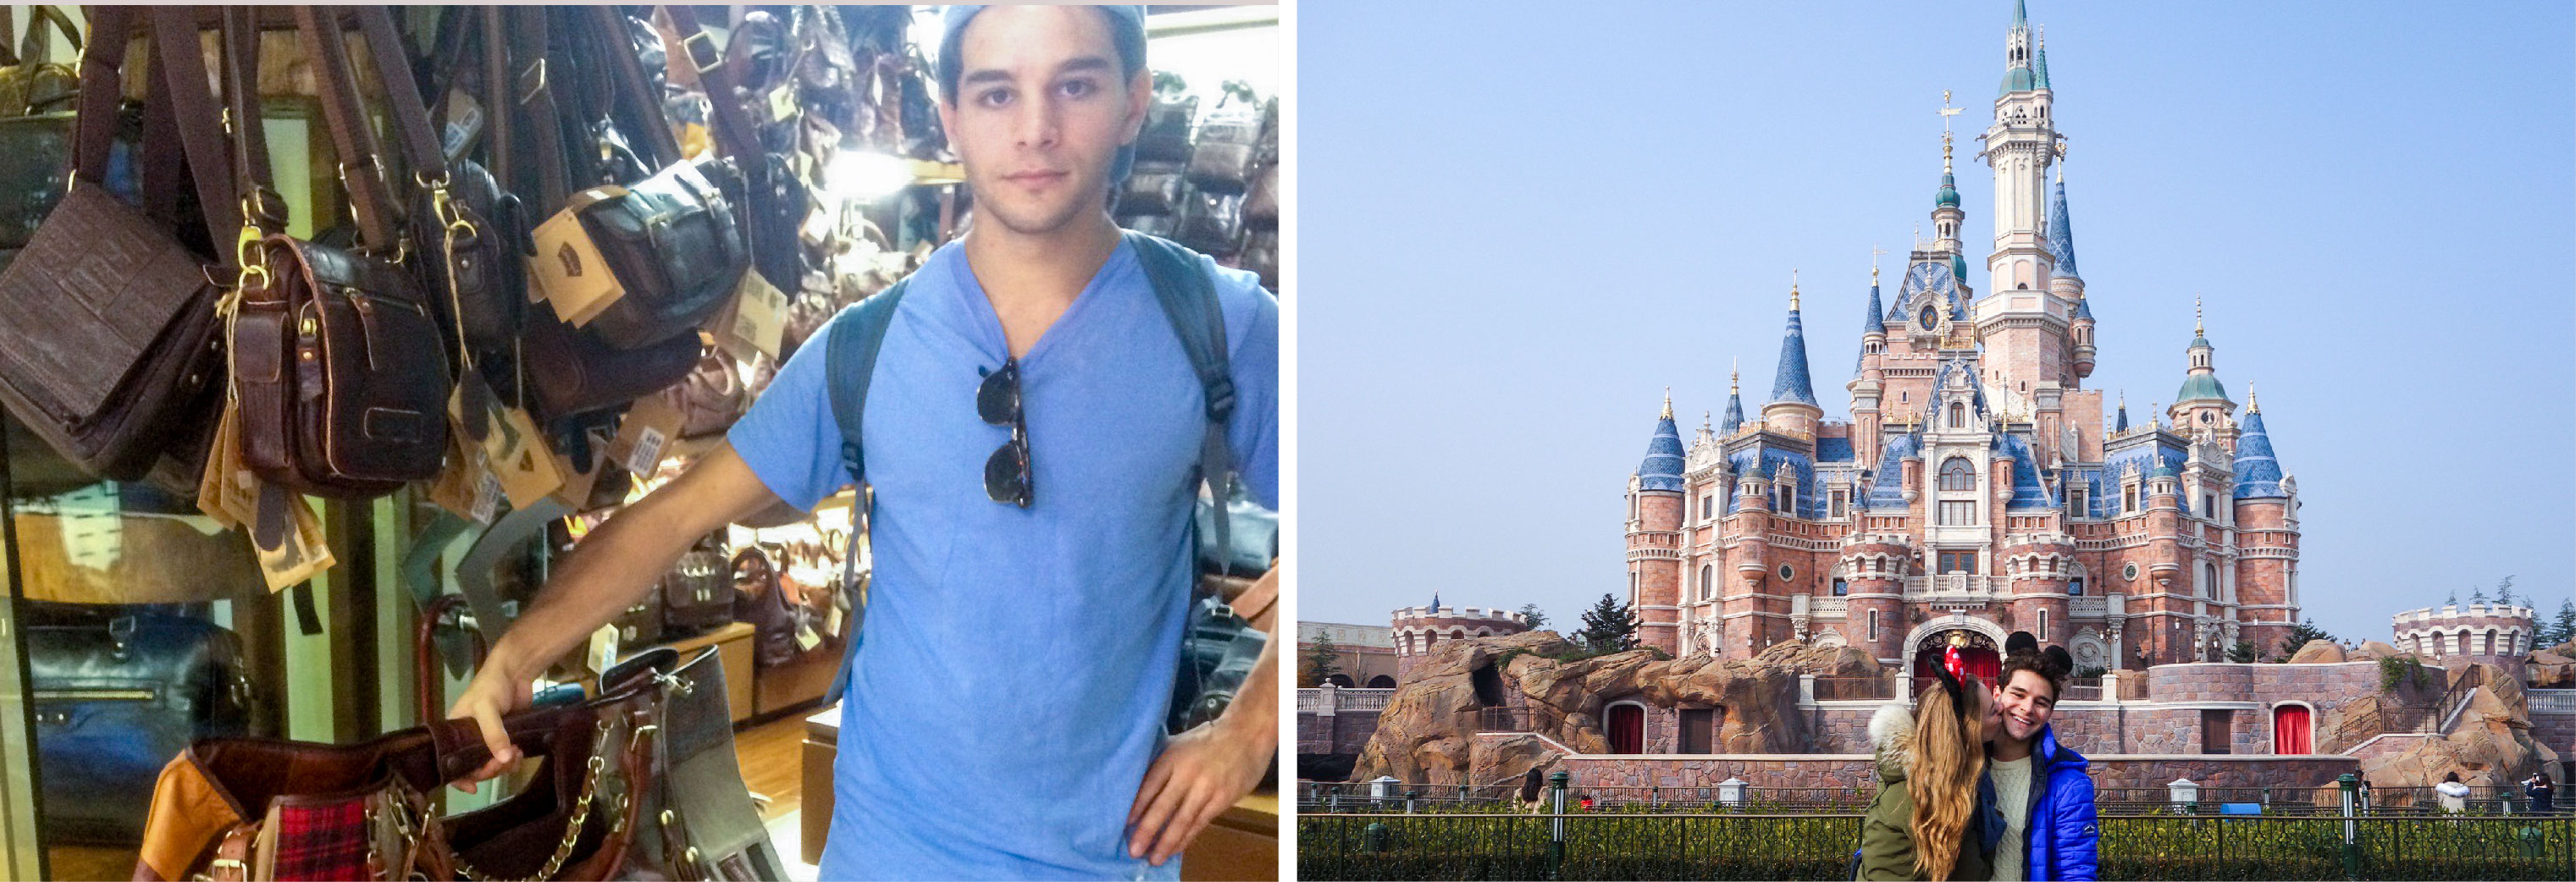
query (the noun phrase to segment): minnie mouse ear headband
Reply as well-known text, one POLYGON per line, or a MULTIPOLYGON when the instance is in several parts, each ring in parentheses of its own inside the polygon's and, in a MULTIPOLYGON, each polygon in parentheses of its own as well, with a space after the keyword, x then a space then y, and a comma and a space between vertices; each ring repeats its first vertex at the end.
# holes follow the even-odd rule
POLYGON ((1963 719, 1966 714, 1966 703, 1964 699, 1964 686, 1967 675, 1964 669, 1964 657, 1956 646, 1944 648, 1940 664, 1935 666, 1934 673, 1941 687, 1952 700, 1954 713, 1963 719))

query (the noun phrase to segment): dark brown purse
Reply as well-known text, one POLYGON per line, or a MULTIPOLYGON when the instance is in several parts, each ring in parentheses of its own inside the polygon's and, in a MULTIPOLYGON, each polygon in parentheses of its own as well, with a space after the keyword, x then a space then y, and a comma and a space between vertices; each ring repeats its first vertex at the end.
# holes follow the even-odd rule
MULTIPOLYGON (((372 252, 323 245, 282 234, 284 212, 270 183, 256 91, 256 27, 248 13, 227 8, 225 16, 227 95, 238 133, 233 170, 251 197, 243 231, 244 268, 232 325, 233 389, 238 402, 243 462, 269 483, 314 495, 359 499, 390 493, 408 482, 437 476, 447 448, 446 406, 451 388, 444 345, 424 292, 406 268, 372 252)), ((298 27, 322 81, 324 117, 341 157, 371 156, 337 11, 297 7, 298 27)), ((363 245, 389 253, 402 247, 378 164, 343 174, 363 245)))
POLYGON ((682 555, 661 581, 663 623, 666 629, 694 632, 717 627, 734 621, 737 590, 732 572, 720 545, 712 535, 682 555))
MULTIPOLYGON (((190 429, 207 424, 220 360, 217 279, 229 273, 230 259, 209 260, 181 241, 175 172, 146 189, 158 212, 129 205, 110 194, 103 180, 118 119, 119 81, 129 36, 137 30, 138 8, 102 7, 94 11, 92 47, 82 61, 83 90, 76 122, 72 186, 16 258, 0 274, 0 401, 61 456, 93 475, 121 480, 142 479, 163 452, 183 448, 190 429)), ((145 169, 175 169, 179 149, 200 160, 189 166, 220 170, 223 145, 199 56, 192 47, 185 59, 157 61, 149 119, 173 120, 177 139, 155 139, 143 147, 145 169)), ((228 231, 236 204, 231 183, 219 171, 193 175, 206 226, 228 231)))

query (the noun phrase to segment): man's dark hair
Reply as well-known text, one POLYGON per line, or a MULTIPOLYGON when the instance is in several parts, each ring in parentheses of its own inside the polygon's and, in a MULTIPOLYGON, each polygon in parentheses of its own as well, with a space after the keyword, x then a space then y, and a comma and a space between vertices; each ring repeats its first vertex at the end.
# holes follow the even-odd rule
POLYGON ((2052 704, 2062 696, 2065 681, 2071 672, 2072 659, 2062 648, 2053 646, 2044 651, 2018 650, 2007 655, 2000 668, 1997 682, 1999 688, 2009 685, 2017 672, 2028 671, 2038 675, 2047 682, 2051 690, 2052 704))
MULTIPOLYGON (((1120 61, 1122 84, 1131 80, 1146 67, 1146 36, 1140 22, 1129 22, 1124 19, 1120 10, 1103 6, 1094 8, 1102 14, 1120 61)), ((966 26, 949 28, 943 37, 935 64, 935 76, 943 104, 956 105, 963 72, 963 61, 960 50, 966 26)))

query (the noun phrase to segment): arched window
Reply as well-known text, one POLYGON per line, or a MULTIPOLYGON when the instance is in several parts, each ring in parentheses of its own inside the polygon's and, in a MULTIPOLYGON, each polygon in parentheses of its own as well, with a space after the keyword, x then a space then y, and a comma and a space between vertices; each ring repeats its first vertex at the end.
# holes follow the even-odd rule
POLYGON ((1714 588, 1713 566, 1704 565, 1699 574, 1701 599, 1706 600, 1713 598, 1714 588))
POLYGON ((1325 682, 1340 688, 1354 688, 1355 684, 1347 675, 1336 673, 1325 678, 1325 682))
POLYGON ((1965 457, 1952 457, 1944 463, 1940 478, 1939 489, 1945 491, 1966 491, 1975 489, 1975 471, 1973 466, 1965 457))
POLYGON ((1644 707, 1631 701, 1611 705, 1606 712, 1607 731, 1611 754, 1639 754, 1644 752, 1644 707))
POLYGON ((1396 681, 1390 676, 1381 674, 1372 678, 1367 684, 1367 688, 1376 689, 1391 689, 1396 687, 1396 681))
POLYGON ((1966 411, 1963 403, 1953 402, 1949 407, 1948 427, 1954 429, 1964 428, 1966 411))
POLYGON ((1881 613, 1879 609, 1870 609, 1867 613, 1867 640, 1874 641, 1880 639, 1881 613))
POLYGON ((2201 595, 2206 598, 2216 598, 2218 591, 2218 573, 2214 565, 2205 564, 2204 568, 2201 595))
POLYGON ((2274 754, 2279 755, 2304 755, 2313 753, 2310 709, 2305 705, 2285 704, 2274 707, 2273 720, 2274 754))

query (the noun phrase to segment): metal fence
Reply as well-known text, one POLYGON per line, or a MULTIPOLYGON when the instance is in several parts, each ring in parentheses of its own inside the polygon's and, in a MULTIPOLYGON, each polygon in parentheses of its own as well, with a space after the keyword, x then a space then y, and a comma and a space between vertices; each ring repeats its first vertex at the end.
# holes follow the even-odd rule
MULTIPOLYGON (((1875 785, 1842 788, 1725 786, 1677 787, 1577 786, 1568 787, 1568 810, 1689 814, 1788 814, 1865 810, 1875 794, 1875 785)), ((1299 781, 1295 791, 1298 811, 1309 813, 1374 813, 1412 810, 1449 813, 1506 813, 1526 810, 1518 796, 1519 780, 1484 784, 1453 784, 1299 781)), ((2340 815, 2340 790, 2326 787, 2201 787, 2194 801, 2177 802, 2169 788, 2103 787, 2096 791, 2096 810, 2103 816, 2227 815, 2234 811, 2271 816, 2340 815)), ((2361 790, 2360 813, 2367 816, 2424 816, 2441 814, 2432 788, 2391 787, 2361 790)), ((2534 813, 2530 800, 2515 787, 2474 787, 2465 805, 2469 815, 2528 815, 2534 813)), ((2576 808, 2561 804, 2552 807, 2557 816, 2576 814, 2576 808)))
MULTIPOLYGON (((1299 875, 1306 879, 1782 879, 1815 880, 1848 879, 1861 828, 1860 814, 1701 815, 1572 812, 1534 815, 1356 814, 1298 817, 1299 875)), ((2364 818, 2318 817, 2105 817, 2099 823, 2101 878, 2108 880, 2291 879, 2576 879, 2576 819, 2564 817, 2364 818)))

